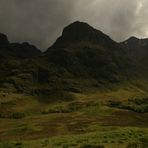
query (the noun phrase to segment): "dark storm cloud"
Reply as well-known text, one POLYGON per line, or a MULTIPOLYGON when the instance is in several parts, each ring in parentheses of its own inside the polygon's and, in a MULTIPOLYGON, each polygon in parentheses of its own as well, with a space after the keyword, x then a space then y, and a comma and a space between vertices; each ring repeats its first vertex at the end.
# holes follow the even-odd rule
POLYGON ((51 45, 60 34, 64 26, 76 20, 84 21, 103 31, 108 34, 114 39, 119 41, 129 37, 129 36, 133 35, 141 37, 145 37, 148 36, 148 23, 147 19, 148 13, 148 9, 147 11, 148 4, 147 0, 86 0, 0 0, 0 32, 6 33, 11 41, 28 41, 32 43, 37 45, 41 48, 44 49, 51 45))
POLYGON ((85 0, 87 1, 85 7, 80 7, 84 4, 84 0, 79 0, 79 2, 75 11, 75 17, 78 19, 83 19, 83 20, 88 22, 94 26, 108 34, 114 39, 118 41, 124 40, 130 36, 147 37, 148 37, 148 18, 147 20, 148 14, 148 8, 147 10, 148 5, 148 1, 146 0, 94 0, 90 2, 89 0, 85 0), (79 16, 79 11, 77 11, 77 9, 81 10, 81 12, 79 16))
POLYGON ((47 48, 60 33, 62 29, 65 25, 70 23, 71 13, 71 11, 73 8, 72 2, 69 2, 69 0, 63 0, 65 1, 57 0, 0 0, 0 32, 6 33, 12 41, 28 41, 32 43, 37 45, 42 48, 47 48))

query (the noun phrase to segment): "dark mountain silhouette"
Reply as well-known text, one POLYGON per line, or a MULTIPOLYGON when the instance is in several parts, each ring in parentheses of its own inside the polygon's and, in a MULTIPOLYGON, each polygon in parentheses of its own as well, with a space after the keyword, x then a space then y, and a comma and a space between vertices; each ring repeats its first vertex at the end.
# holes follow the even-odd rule
POLYGON ((6 36, 2 37, 1 42, 5 43, 0 49, 0 57, 13 57, 13 63, 10 58, 6 58, 10 60, 5 61, 5 66, 1 64, 0 67, 1 69, 0 74, 4 76, 0 79, 2 87, 6 82, 8 87, 8 83, 12 83, 10 86, 14 86, 16 90, 23 92, 27 90, 27 91, 31 92, 33 87, 34 89, 38 83, 47 86, 42 88, 37 87, 35 92, 41 93, 45 92, 49 94, 53 92, 53 87, 55 92, 59 89, 57 86, 65 90, 69 90, 75 83, 77 87, 84 87, 84 84, 76 82, 81 79, 83 79, 90 82, 97 81, 97 85, 104 85, 111 84, 121 83, 128 80, 129 81, 133 79, 147 78, 147 74, 148 72, 146 64, 147 58, 147 40, 140 40, 133 37, 126 41, 122 43, 118 43, 114 41, 109 37, 100 31, 95 29, 86 23, 80 22, 75 22, 64 28, 63 33, 52 46, 48 48, 46 52, 42 53, 34 46, 27 43, 8 43, 6 36), (25 59, 25 61, 21 61, 20 59, 25 59), (69 82, 73 81, 73 83, 69 82))
POLYGON ((5 35, 1 33, 0 34, 0 47, 5 46, 9 44, 9 42, 6 35, 5 35))
POLYGON ((58 38, 56 42, 49 48, 45 54, 44 58, 49 60, 48 61, 49 63, 53 63, 61 67, 63 67, 70 73, 75 76, 85 77, 85 76, 90 78, 91 77, 100 80, 118 81, 120 76, 127 75, 127 69, 131 71, 132 69, 132 62, 130 58, 126 55, 126 51, 124 51, 120 45, 114 41, 109 37, 102 32, 98 30, 95 29, 86 23, 80 22, 75 22, 64 28, 62 35, 58 38))
POLYGON ((6 35, 2 34, 0 34, 0 57, 7 58, 13 57, 21 59, 22 58, 32 58, 36 56, 39 56, 41 53, 42 52, 33 45, 28 44, 30 43, 10 43, 8 40, 6 35))
POLYGON ((94 44, 92 45, 98 44, 102 45, 107 46, 115 44, 115 40, 114 42, 110 37, 106 35, 102 32, 98 30, 95 29, 86 23, 77 21, 73 23, 64 28, 61 38, 60 36, 54 44, 53 47, 59 47, 68 46, 80 43, 83 44, 81 43, 90 44, 94 44))
POLYGON ((139 62, 139 64, 144 64, 146 66, 148 63, 148 41, 147 37, 146 39, 139 39, 135 37, 132 37, 127 40, 121 43, 121 45, 125 50, 126 48, 126 51, 130 56, 132 58, 139 62))
POLYGON ((38 56, 41 54, 41 51, 34 46, 35 45, 30 45, 30 44, 26 42, 21 44, 19 43, 11 43, 8 47, 8 49, 12 51, 12 56, 14 53, 14 56, 24 58, 30 58, 38 56))

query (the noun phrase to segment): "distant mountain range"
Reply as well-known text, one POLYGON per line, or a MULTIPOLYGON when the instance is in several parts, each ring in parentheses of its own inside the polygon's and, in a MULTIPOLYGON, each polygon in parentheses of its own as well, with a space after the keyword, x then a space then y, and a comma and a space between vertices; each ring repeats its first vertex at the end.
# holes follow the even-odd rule
POLYGON ((148 39, 139 39, 132 37, 122 43, 118 43, 112 40, 111 38, 100 31, 92 27, 86 23, 80 22, 77 21, 64 28, 62 35, 56 40, 56 42, 43 53, 38 49, 34 46, 27 43, 10 43, 7 38, 5 34, 0 34, 0 91, 10 91, 33 94, 45 94, 50 95, 53 91, 57 91, 62 89, 63 91, 76 90, 88 84, 82 83, 78 80, 83 79, 91 82, 93 86, 102 87, 107 84, 114 84, 119 83, 133 79, 147 79, 148 69, 148 39), (93 84, 95 80, 95 85, 93 84))

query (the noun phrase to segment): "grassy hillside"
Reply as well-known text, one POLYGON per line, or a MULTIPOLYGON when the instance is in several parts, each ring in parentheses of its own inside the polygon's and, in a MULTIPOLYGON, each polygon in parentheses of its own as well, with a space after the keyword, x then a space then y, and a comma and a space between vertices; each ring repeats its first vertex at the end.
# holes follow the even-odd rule
POLYGON ((131 83, 126 83, 119 86, 115 86, 111 88, 102 90, 90 88, 85 91, 76 93, 72 92, 68 100, 55 100, 49 103, 47 96, 37 97, 39 96, 31 96, 19 94, 7 94, 3 93, 1 94, 0 105, 1 116, 0 123, 0 143, 1 147, 6 147, 10 146, 15 147, 85 147, 96 147, 103 146, 108 148, 113 147, 121 147, 126 148, 130 146, 139 145, 146 145, 147 140, 148 136, 147 128, 148 122, 148 117, 147 110, 143 111, 146 106, 147 109, 148 94, 146 90, 148 89, 144 83, 140 87, 135 84, 131 83))
MULTIPOLYGON (((148 70, 145 64, 146 58, 146 54, 139 56, 140 58, 136 59, 136 55, 131 56, 128 50, 127 46, 121 46, 125 43, 118 44, 112 40, 106 35, 85 23, 75 22, 64 29, 62 36, 44 54, 37 51, 37 55, 31 52, 31 57, 26 56, 25 47, 22 52, 18 54, 21 56, 17 56, 16 51, 23 46, 19 44, 14 48, 16 44, 10 45, 14 50, 5 53, 3 52, 9 42, 3 40, 6 40, 6 35, 1 39, 3 44, 0 48, 0 53, 3 58, 0 59, 0 144, 0 148, 19 147, 31 147, 72 148, 147 148, 148 146, 148 76, 147 78, 148 70)), ((135 54, 139 54, 140 44, 135 54)), ((36 49, 32 45, 33 51, 36 49)), ((24 44, 28 47, 29 45, 24 44)))

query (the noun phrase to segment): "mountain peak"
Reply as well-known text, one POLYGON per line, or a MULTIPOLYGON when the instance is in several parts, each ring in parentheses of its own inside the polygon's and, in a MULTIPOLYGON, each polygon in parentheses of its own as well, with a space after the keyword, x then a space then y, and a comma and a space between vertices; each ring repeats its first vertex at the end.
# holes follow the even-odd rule
POLYGON ((60 36, 54 44, 53 47, 57 47, 64 46, 68 44, 69 46, 69 44, 73 45, 73 44, 82 42, 94 44, 107 44, 112 43, 110 44, 114 43, 114 41, 110 39, 110 37, 106 35, 102 32, 94 28, 88 24, 84 22, 77 21, 73 23, 64 28, 64 29, 61 36, 60 36))
POLYGON ((140 47, 148 45, 148 38, 139 39, 139 38, 133 36, 128 39, 120 43, 122 44, 129 45, 127 46, 132 46, 133 48, 133 46, 137 48, 137 47, 141 46, 140 47))
POLYGON ((1 33, 0 34, 0 46, 8 45, 9 43, 9 42, 6 35, 1 33))
POLYGON ((131 42, 135 42, 140 40, 140 39, 134 36, 131 36, 127 41, 131 42))

